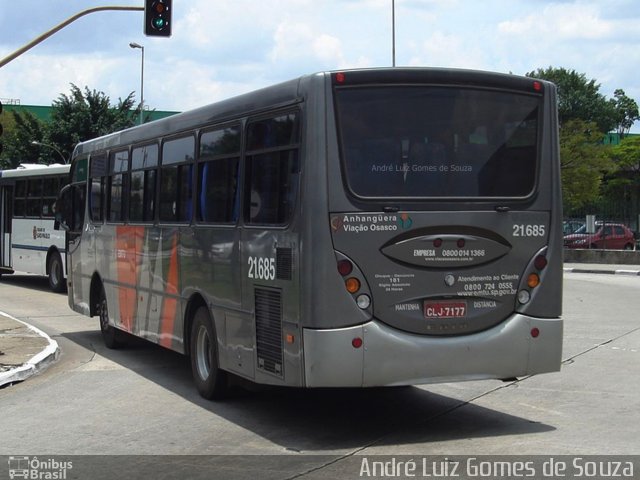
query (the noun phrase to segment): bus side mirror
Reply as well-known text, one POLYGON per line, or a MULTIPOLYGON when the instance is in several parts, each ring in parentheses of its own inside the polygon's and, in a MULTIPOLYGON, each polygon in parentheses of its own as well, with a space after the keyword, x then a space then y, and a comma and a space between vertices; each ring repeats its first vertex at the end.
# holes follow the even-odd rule
POLYGON ((72 217, 72 185, 66 185, 60 192, 54 206, 55 215, 54 220, 54 230, 60 230, 69 231, 72 217))

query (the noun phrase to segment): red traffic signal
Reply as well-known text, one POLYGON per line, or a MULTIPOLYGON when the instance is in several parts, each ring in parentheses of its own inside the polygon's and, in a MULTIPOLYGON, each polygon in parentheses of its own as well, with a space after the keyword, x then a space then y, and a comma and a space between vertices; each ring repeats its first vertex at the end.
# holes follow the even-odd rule
POLYGON ((144 21, 144 34, 148 36, 160 36, 167 37, 171 36, 171 24, 172 0, 145 0, 144 21))

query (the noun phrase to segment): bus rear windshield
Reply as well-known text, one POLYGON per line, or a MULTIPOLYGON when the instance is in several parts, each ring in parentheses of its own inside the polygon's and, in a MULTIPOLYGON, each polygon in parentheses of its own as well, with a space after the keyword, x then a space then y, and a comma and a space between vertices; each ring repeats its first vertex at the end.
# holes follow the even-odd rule
POLYGON ((399 86, 337 88, 335 93, 342 161, 347 184, 353 194, 359 197, 384 198, 399 197, 526 197, 534 191, 538 157, 538 139, 541 96, 518 93, 457 87, 399 86))

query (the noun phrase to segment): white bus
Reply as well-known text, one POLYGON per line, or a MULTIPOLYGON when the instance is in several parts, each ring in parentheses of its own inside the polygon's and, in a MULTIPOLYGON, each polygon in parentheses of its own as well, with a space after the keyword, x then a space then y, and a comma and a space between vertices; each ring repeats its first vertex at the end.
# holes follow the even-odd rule
POLYGON ((70 166, 57 164, 52 165, 22 164, 16 169, 0 171, 0 276, 18 271, 48 276, 50 286, 53 291, 60 292, 65 289, 66 266, 65 238, 63 232, 54 230, 54 205, 60 189, 67 183, 70 166))

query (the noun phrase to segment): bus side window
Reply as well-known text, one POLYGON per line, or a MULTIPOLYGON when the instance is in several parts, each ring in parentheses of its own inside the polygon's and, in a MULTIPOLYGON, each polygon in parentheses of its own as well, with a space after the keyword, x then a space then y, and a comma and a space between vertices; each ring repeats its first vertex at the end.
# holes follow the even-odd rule
POLYGON ((200 141, 198 175, 197 220, 202 222, 213 223, 227 223, 236 222, 238 215, 238 173, 241 142, 241 130, 239 125, 232 125, 202 133, 200 141))
POLYGON ((128 187, 129 151, 127 150, 110 154, 110 170, 111 174, 109 184, 110 188, 108 206, 108 220, 116 222, 124 221, 126 217, 126 210, 127 196, 126 191, 128 187))
POLYGON ((160 187, 159 220, 169 222, 190 222, 192 217, 193 179, 193 162, 195 158, 195 139, 193 135, 182 137, 165 141, 162 147, 162 167, 160 171, 160 187))
POLYGON ((298 153, 300 138, 300 126, 297 112, 292 112, 252 122, 248 125, 247 146, 247 168, 245 180, 245 220, 252 224, 283 225, 289 222, 297 196, 299 172, 299 162, 298 153))

